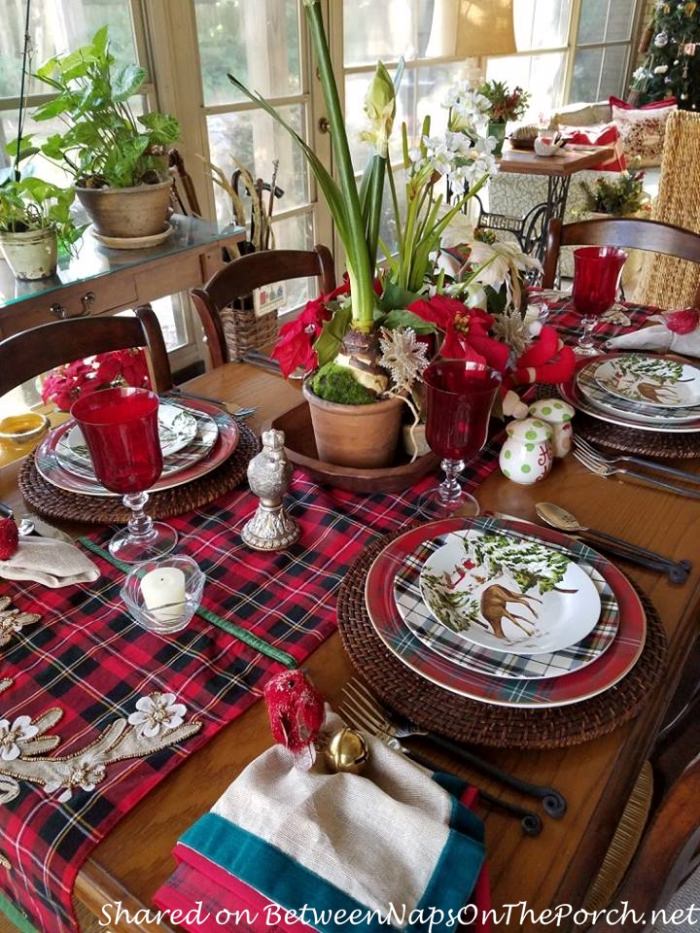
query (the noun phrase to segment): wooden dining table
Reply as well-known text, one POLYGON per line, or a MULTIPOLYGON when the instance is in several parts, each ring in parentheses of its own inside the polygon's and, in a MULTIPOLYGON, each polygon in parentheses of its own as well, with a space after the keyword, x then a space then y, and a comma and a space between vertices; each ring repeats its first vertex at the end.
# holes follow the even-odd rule
MULTIPOLYGON (((571 456, 558 462, 547 480, 531 487, 513 484, 496 471, 476 490, 481 507, 535 521, 534 503, 547 498, 573 511, 583 524, 610 532, 677 558, 696 558, 686 585, 671 585, 663 575, 623 564, 623 569, 653 602, 663 621, 669 642, 669 662, 663 680, 639 714, 606 736, 573 747, 547 751, 476 748, 483 757, 523 779, 558 788, 568 800, 568 811, 560 821, 544 817, 544 829, 538 837, 523 836, 519 821, 487 806, 478 806, 484 821, 494 908, 524 901, 535 912, 560 904, 580 905, 602 862, 632 787, 651 749, 697 633, 700 602, 700 501, 592 475, 571 456)), ((175 868, 171 852, 179 836, 210 807, 247 764, 272 744, 264 705, 260 701, 191 756, 130 811, 93 852, 78 875, 74 897, 98 917, 104 903, 119 901, 131 910, 151 906, 152 895, 175 868)), ((247 422, 257 430, 300 401, 300 386, 252 365, 232 363, 200 376, 183 388, 227 402, 232 409, 251 405, 257 410, 247 422)), ((305 667, 319 689, 333 704, 352 671, 336 633, 313 653, 305 667)), ((494 793, 538 810, 533 803, 432 751, 434 760, 494 793)), ((16 462, 0 470, 0 499, 21 510, 16 462)), ((527 922, 511 924, 508 929, 541 929, 527 922)), ((69 532, 84 532, 87 526, 63 525, 69 532)), ((154 929, 147 921, 127 928, 154 929)))

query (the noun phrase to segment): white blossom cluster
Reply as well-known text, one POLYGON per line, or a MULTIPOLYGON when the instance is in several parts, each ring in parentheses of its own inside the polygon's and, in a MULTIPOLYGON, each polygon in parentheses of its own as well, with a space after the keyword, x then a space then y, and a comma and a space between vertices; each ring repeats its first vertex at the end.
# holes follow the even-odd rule
POLYGON ((496 161, 492 154, 496 141, 491 137, 478 137, 474 139, 460 132, 448 131, 442 136, 427 136, 422 139, 423 151, 416 149, 411 150, 410 156, 414 164, 414 170, 418 170, 426 163, 435 171, 450 178, 451 182, 456 185, 469 185, 480 179, 483 175, 496 172, 496 161))

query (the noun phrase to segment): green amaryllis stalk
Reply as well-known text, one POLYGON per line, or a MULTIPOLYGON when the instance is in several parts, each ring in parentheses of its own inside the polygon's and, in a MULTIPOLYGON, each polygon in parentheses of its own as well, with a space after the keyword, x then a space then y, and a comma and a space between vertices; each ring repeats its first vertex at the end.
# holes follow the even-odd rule
POLYGON ((389 144, 396 112, 396 89, 400 82, 403 69, 403 61, 399 66, 394 82, 381 60, 377 65, 375 73, 366 95, 364 109, 368 120, 369 128, 361 134, 361 138, 372 145, 375 150, 363 177, 360 195, 365 225, 368 254, 371 267, 376 268, 377 252, 384 186, 389 156, 389 144))
POLYGON ((249 98, 258 104, 291 134, 302 150, 326 199, 344 248, 352 298, 352 328, 368 334, 373 326, 375 299, 373 287, 374 267, 370 260, 366 235, 366 226, 352 164, 342 109, 334 76, 320 9, 320 0, 303 0, 317 61, 317 65, 327 110, 338 183, 333 179, 310 147, 257 92, 252 92, 233 76, 227 75, 233 84, 249 98))

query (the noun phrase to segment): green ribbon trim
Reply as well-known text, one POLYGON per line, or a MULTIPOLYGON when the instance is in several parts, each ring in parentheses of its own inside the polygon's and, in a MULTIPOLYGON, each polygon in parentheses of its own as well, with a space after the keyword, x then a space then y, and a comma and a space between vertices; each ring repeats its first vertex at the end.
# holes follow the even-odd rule
POLYGON ((5 915, 9 921, 23 933, 37 933, 37 928, 32 925, 27 916, 2 894, 0 892, 0 909, 5 915))
MULTIPOLYGON (((206 621, 226 632, 255 650, 291 669, 297 668, 298 664, 292 655, 274 646, 242 627, 221 617, 212 611, 200 606, 195 613, 206 621)), ((104 559, 127 574, 133 565, 128 565, 118 559, 86 537, 80 537, 79 542, 86 548, 104 559)))

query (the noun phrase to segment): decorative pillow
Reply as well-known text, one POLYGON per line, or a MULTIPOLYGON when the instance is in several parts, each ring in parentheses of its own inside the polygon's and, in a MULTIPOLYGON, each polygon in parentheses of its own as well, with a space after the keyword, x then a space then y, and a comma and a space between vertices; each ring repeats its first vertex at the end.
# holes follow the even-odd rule
POLYGON ((571 126, 560 126, 559 131, 566 136, 570 144, 613 149, 613 153, 609 158, 605 158, 591 167, 592 170, 603 171, 624 171, 627 167, 624 150, 618 127, 613 123, 585 127, 571 126))
POLYGON ((675 97, 650 103, 640 108, 634 108, 629 104, 616 98, 611 98, 612 117, 619 129, 627 160, 635 159, 638 166, 643 167, 660 165, 665 135, 666 122, 670 113, 677 109, 675 97))

